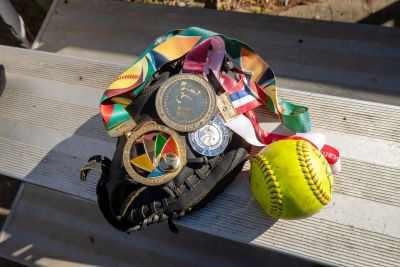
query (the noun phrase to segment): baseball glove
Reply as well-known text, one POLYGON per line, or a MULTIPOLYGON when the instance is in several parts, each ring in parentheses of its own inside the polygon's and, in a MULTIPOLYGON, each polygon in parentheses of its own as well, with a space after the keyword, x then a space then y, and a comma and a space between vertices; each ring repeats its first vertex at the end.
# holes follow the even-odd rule
MULTIPOLYGON (((156 130, 149 131, 136 137, 135 141, 129 141, 137 133, 152 126, 164 126, 156 110, 156 96, 159 89, 169 78, 179 74, 183 64, 181 59, 166 65, 152 76, 138 96, 125 108, 137 125, 130 134, 119 137, 114 155, 112 160, 99 156, 91 157, 81 172, 81 180, 85 181, 87 173, 91 170, 95 170, 101 173, 101 177, 98 182, 96 190, 99 208, 104 216, 111 225, 119 231, 128 232, 143 229, 151 224, 167 221, 171 231, 178 232, 178 230, 172 221, 202 208, 224 190, 235 178, 241 170, 249 154, 251 147, 243 138, 229 129, 226 133, 227 141, 226 149, 214 156, 203 156, 196 151, 189 142, 189 133, 176 131, 181 141, 174 140, 183 143, 185 159, 181 161, 181 169, 174 178, 164 184, 156 185, 143 184, 132 178, 124 162, 124 153, 129 154, 129 159, 136 158, 149 150, 143 149, 145 145, 144 137, 154 141, 158 134, 156 130)), ((230 62, 225 58, 225 71, 235 78, 230 62)), ((129 163, 135 173, 140 174, 142 170, 129 163)), ((215 94, 219 94, 218 87, 214 85, 215 94)), ((212 77, 208 79, 212 81, 212 77)))

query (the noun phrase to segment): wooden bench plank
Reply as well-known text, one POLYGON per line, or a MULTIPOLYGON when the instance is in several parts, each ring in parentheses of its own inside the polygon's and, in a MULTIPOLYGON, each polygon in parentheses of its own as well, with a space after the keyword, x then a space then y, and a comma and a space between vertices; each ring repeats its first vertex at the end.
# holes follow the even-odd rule
MULTIPOLYGON (((374 88, 380 90, 397 90, 392 85, 399 82, 400 71, 397 67, 400 62, 400 28, 386 28, 375 26, 289 18, 232 12, 167 6, 90 0, 91 1, 70 0, 67 5, 64 1, 59 1, 42 38, 38 41, 42 43, 41 50, 55 52, 68 53, 68 47, 78 47, 98 51, 99 58, 104 52, 123 54, 136 57, 140 55, 155 38, 172 29, 196 26, 214 31, 247 43, 264 59, 271 65, 279 80, 283 77, 294 77, 301 80, 308 80, 343 84, 352 87, 374 88)), ((79 56, 86 56, 81 52, 79 56)))
POLYGON ((180 226, 178 235, 169 231, 167 224, 156 224, 146 231, 135 232, 130 235, 115 231, 104 219, 95 203, 87 201, 32 185, 26 184, 24 189, 21 193, 21 198, 17 199, 15 212, 7 228, 0 237, 0 252, 8 258, 28 266, 56 267, 119 266, 123 267, 138 266, 148 267, 155 266, 192 266, 197 267, 214 266, 218 267, 227 266, 234 267, 250 266, 315 267, 316 265, 308 260, 256 246, 249 246, 240 242, 235 242, 221 237, 180 226))

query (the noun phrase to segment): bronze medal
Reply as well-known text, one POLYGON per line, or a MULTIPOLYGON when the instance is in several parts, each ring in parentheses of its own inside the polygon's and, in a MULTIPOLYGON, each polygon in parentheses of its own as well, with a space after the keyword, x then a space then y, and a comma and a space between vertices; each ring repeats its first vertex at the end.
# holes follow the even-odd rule
POLYGON ((168 79, 160 88, 157 94, 156 101, 156 108, 161 120, 168 126, 176 131, 189 132, 199 129, 208 123, 214 115, 216 107, 216 96, 213 87, 203 78, 197 75, 185 73, 176 75, 168 79))

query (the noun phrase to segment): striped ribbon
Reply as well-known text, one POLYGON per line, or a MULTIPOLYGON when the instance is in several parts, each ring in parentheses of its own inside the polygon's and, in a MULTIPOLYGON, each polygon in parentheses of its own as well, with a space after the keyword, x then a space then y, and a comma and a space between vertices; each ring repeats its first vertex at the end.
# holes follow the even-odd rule
POLYGON ((234 87, 229 90, 227 90, 227 92, 232 103, 235 108, 238 115, 244 113, 249 110, 253 110, 254 109, 260 105, 262 105, 262 101, 256 98, 250 93, 250 89, 245 79, 245 75, 241 75, 241 79, 240 80, 234 87))
MULTIPOLYGON (((116 128, 120 129, 125 123, 131 119, 125 108, 130 105, 143 88, 152 75, 164 65, 170 62, 180 58, 204 41, 213 36, 219 36, 224 40, 226 48, 225 52, 232 60, 239 69, 246 71, 251 77, 250 84, 250 93, 276 113, 284 125, 291 130, 297 132, 307 132, 311 130, 311 124, 307 107, 298 106, 279 98, 277 94, 275 75, 269 66, 246 44, 237 40, 228 38, 220 34, 196 27, 192 27, 185 30, 173 30, 157 38, 135 62, 131 67, 113 81, 105 92, 101 100, 100 107, 100 111, 103 118, 105 128, 110 136, 115 137, 123 134, 122 130, 115 131, 116 128)), ((123 130, 129 130, 127 125, 123 130)))
POLYGON ((295 133, 295 135, 279 134, 266 131, 261 127, 255 113, 254 109, 263 103, 259 98, 258 93, 261 89, 253 82, 253 88, 258 91, 252 94, 251 89, 245 74, 239 70, 235 70, 236 73, 240 73, 238 82, 233 78, 220 72, 223 59, 223 53, 218 52, 221 48, 225 48, 223 41, 220 37, 212 37, 210 42, 205 41, 189 52, 186 57, 183 69, 184 72, 193 72, 201 75, 209 73, 210 69, 227 94, 239 116, 234 121, 229 123, 225 122, 227 126, 240 135, 248 142, 255 146, 263 146, 282 139, 307 140, 323 154, 330 165, 333 173, 339 173, 341 169, 340 156, 339 151, 333 147, 326 144, 326 136, 317 132, 295 133), (210 43, 214 47, 210 55, 208 51, 210 43), (258 139, 252 137, 253 130, 258 139), (248 123, 252 123, 248 127, 243 127, 248 123), (253 95, 256 94, 258 98, 253 95), (240 116, 244 114, 247 116, 240 116))

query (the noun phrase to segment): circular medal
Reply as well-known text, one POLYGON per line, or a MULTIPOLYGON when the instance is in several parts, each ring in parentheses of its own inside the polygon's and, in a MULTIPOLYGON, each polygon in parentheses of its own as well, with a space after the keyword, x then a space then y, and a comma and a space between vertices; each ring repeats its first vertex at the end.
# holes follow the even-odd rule
POLYGON ((156 99, 156 110, 162 121, 168 126, 176 131, 189 132, 199 129, 209 122, 214 115, 216 107, 216 96, 213 87, 203 78, 197 75, 185 73, 176 75, 170 78, 162 85, 158 91, 156 99))
POLYGON ((131 177, 136 181, 145 185, 152 186, 161 185, 168 182, 179 174, 186 162, 186 148, 179 134, 165 126, 161 125, 149 125, 143 127, 136 131, 130 134, 124 148, 123 155, 123 162, 126 170, 131 177), (132 153, 132 146, 135 146, 135 153, 132 153))
POLYGON ((189 142, 195 151, 205 156, 215 156, 219 154, 224 151, 228 144, 229 140, 229 132, 227 128, 219 118, 215 117, 212 121, 208 123, 200 129, 194 132, 188 133, 189 142))

